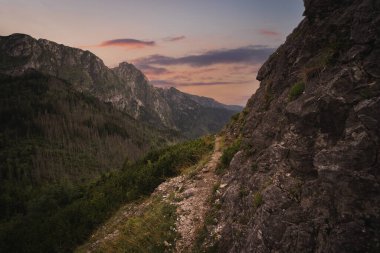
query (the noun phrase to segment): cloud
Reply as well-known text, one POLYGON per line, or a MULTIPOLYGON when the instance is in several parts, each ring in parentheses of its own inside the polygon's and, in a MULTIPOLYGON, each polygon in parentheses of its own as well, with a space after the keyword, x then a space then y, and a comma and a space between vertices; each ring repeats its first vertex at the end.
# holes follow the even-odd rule
POLYGON ((217 64, 234 64, 238 63, 259 64, 264 62, 268 57, 276 49, 263 46, 258 45, 254 46, 241 47, 234 49, 225 49, 209 51, 202 54, 185 56, 177 58, 160 55, 152 55, 144 58, 136 59, 135 62, 138 65, 150 65, 154 64, 161 65, 189 65, 193 67, 202 67, 217 64))
POLYGON ((171 81, 167 80, 150 80, 150 81, 154 86, 161 87, 175 87, 179 85, 171 81))
POLYGON ((278 32, 270 30, 264 29, 260 29, 259 32, 259 34, 267 36, 279 36, 282 35, 278 32))
POLYGON ((102 47, 108 47, 115 46, 131 48, 142 48, 151 46, 155 46, 157 44, 153 41, 145 41, 134 39, 126 38, 122 38, 124 39, 118 39, 110 40, 102 42, 99 46, 102 47))
POLYGON ((235 65, 230 67, 230 72, 234 73, 235 74, 246 74, 257 73, 261 67, 261 64, 256 64, 252 65, 235 65))
POLYGON ((205 86, 224 85, 241 84, 245 84, 249 82, 247 81, 222 81, 202 82, 177 82, 169 80, 151 80, 151 83, 156 86, 163 87, 176 87, 195 86, 205 86))
POLYGON ((145 74, 148 75, 159 75, 171 73, 170 71, 165 68, 161 67, 157 67, 145 64, 140 64, 135 66, 145 74))
POLYGON ((176 37, 168 37, 164 39, 164 41, 171 42, 182 40, 183 40, 187 37, 185 36, 178 36, 176 37))

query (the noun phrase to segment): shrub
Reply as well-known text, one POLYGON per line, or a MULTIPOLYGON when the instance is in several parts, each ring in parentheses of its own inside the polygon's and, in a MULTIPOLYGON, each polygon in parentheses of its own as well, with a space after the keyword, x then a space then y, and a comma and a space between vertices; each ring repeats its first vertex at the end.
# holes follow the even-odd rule
MULTIPOLYGON (((174 250, 175 240, 178 235, 174 229, 176 221, 176 207, 172 205, 159 200, 154 200, 148 210, 140 216, 130 218, 123 229, 122 235, 117 241, 117 248, 124 252, 166 252, 174 250)), ((105 249, 105 253, 109 250, 105 249)))
POLYGON ((231 120, 233 121, 237 121, 239 119, 240 115, 240 113, 238 113, 234 114, 232 117, 231 115, 231 120))
POLYGON ((225 170, 224 169, 228 167, 234 155, 240 150, 241 144, 241 139, 238 139, 225 149, 221 157, 220 163, 216 171, 217 173, 221 173, 225 170))
POLYGON ((305 89, 305 85, 304 82, 301 81, 294 84, 291 88, 289 94, 289 100, 292 101, 296 99, 303 93, 305 89))
MULTIPOLYGON (((205 154, 212 150, 213 144, 209 137, 187 142, 151 152, 144 158, 134 163, 126 162, 122 170, 105 175, 94 182, 86 185, 72 187, 66 186, 51 186, 32 200, 23 216, 18 216, 11 220, 0 222, 0 252, 71 252, 75 247, 86 239, 93 229, 106 220, 116 210, 123 204, 137 199, 149 194, 162 182, 168 177, 178 175, 184 167, 194 164, 201 160, 205 154)), ((159 215, 152 218, 154 223, 158 216, 172 213, 171 207, 159 206, 155 209, 159 215)), ((142 225, 148 217, 135 220, 138 226, 142 225)), ((5 201, 10 198, 2 193, 0 200, 5 201)), ((136 241, 145 240, 144 238, 136 238, 136 241)), ((162 228, 166 231, 167 223, 162 228)), ((151 215, 157 215, 154 211, 151 215)))

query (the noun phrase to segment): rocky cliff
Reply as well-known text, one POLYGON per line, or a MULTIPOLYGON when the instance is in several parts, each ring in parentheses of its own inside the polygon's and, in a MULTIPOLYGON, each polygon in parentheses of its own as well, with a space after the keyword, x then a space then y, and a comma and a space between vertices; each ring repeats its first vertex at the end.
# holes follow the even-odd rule
POLYGON ((281 46, 262 67, 258 75, 261 85, 239 117, 226 128, 225 132, 229 141, 241 140, 240 150, 236 153, 221 180, 223 187, 216 192, 214 220, 207 227, 208 236, 204 236, 202 246, 205 251, 220 252, 380 252, 380 160, 380 66, 380 0, 342 0, 338 1, 318 0, 305 0, 305 18, 281 46))
POLYGON ((183 93, 173 88, 168 92, 158 88, 153 87, 142 72, 129 63, 123 62, 118 67, 111 69, 104 65, 102 60, 90 52, 62 45, 43 39, 37 40, 25 34, 15 34, 0 37, 0 73, 15 76, 22 75, 27 69, 34 69, 46 74, 63 79, 73 84, 76 90, 92 95, 103 101, 112 103, 116 107, 125 111, 136 119, 149 123, 157 127, 174 129, 183 132, 186 137, 194 137, 216 131, 222 128, 231 116, 242 109, 237 106, 227 106, 219 103, 212 99, 199 97, 183 93), (196 120, 197 124, 190 127, 177 120, 186 119, 189 114, 192 120, 196 120), (203 116, 215 110, 219 117, 209 118, 203 116), (173 101, 190 102, 187 104, 177 104, 173 101), (181 106, 182 110, 176 108, 181 106), (170 96, 165 96, 169 92, 170 96))
POLYGON ((11 77, 0 74, 0 202, 3 212, 9 206, 16 207, 6 200, 13 197, 4 197, 11 187, 15 187, 19 184, 23 186, 30 184, 37 186, 43 184, 61 182, 65 180, 76 183, 88 180, 113 170, 121 168, 126 159, 134 161, 152 149, 167 145, 179 140, 174 131, 166 132, 160 131, 136 120, 112 106, 97 99, 74 90, 70 84, 54 77, 44 75, 39 72, 29 71, 23 75, 16 77, 11 77))

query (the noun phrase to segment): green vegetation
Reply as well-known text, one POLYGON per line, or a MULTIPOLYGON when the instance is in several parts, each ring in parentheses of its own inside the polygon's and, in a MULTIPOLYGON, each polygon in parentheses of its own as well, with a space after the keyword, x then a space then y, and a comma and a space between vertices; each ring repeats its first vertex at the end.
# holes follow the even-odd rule
POLYGON ((231 116, 231 121, 235 122, 236 121, 239 119, 240 113, 241 112, 237 113, 231 116))
POLYGON ((106 244, 101 246, 100 251, 103 252, 114 252, 116 248, 118 252, 132 253, 155 252, 159 253, 162 252, 170 252, 174 250, 175 240, 178 235, 174 228, 175 228, 176 216, 176 207, 160 199, 156 198, 152 202, 141 215, 129 218, 125 225, 123 227, 120 235, 116 241, 111 241, 106 244))
POLYGON ((247 108, 243 108, 245 109, 239 113, 234 114, 231 118, 229 122, 226 124, 225 129, 229 129, 233 128, 239 130, 237 131, 241 131, 245 125, 246 123, 246 116, 248 115, 249 111, 247 108))
POLYGON ((256 192, 253 196, 253 205, 256 209, 257 208, 263 204, 263 198, 261 193, 260 192, 256 192))
POLYGON ((296 83, 291 87, 289 94, 289 100, 292 101, 296 99, 304 92, 305 88, 305 83, 301 81, 296 83))
MULTIPOLYGON (((179 107, 176 100, 168 100, 169 106, 171 107, 172 113, 175 117, 181 117, 175 121, 178 128, 185 137, 192 139, 206 134, 219 132, 222 127, 229 121, 231 116, 236 112, 222 108, 215 108, 200 106, 195 109, 191 106, 185 110, 183 107, 179 107), (186 116, 183 116, 185 112, 186 116)), ((183 101, 183 103, 187 104, 187 101, 183 101)))
POLYGON ((331 40, 322 48, 317 56, 313 61, 314 67, 317 66, 321 68, 326 67, 332 65, 336 62, 337 57, 342 50, 343 52, 347 50, 350 45, 347 40, 343 39, 345 37, 343 36, 336 36, 336 38, 332 40, 331 40))
POLYGON ((240 149, 241 143, 241 139, 236 139, 231 145, 224 149, 218 168, 216 169, 216 173, 222 173, 229 165, 233 157, 240 149))
POLYGON ((153 147, 166 145, 166 135, 137 122, 129 116, 100 101, 93 97, 73 91, 70 85, 57 79, 36 72, 32 72, 23 76, 14 78, 0 75, 0 223, 5 220, 28 213, 30 201, 46 191, 51 184, 69 187, 86 182, 102 174, 121 168, 126 156, 134 161, 153 147))
POLYGON ((330 41, 324 45, 320 45, 319 48, 321 48, 316 54, 316 56, 312 58, 307 64, 305 70, 308 74, 309 77, 314 77, 327 67, 334 64, 340 52, 348 50, 349 44, 346 40, 342 39, 345 36, 337 36, 334 40, 330 41))
POLYGON ((38 73, 30 73, 23 77, 15 78, 0 76, 0 162, 0 180, 20 183, 24 185, 28 183, 34 185, 48 182, 69 181, 80 182, 121 167, 126 157, 134 161, 151 148, 165 145, 169 133, 160 132, 152 129, 136 121, 128 115, 117 110, 93 97, 72 90, 70 85, 57 79, 42 75, 38 73))
POLYGON ((240 198, 244 198, 246 195, 247 197, 250 191, 248 187, 245 187, 241 186, 239 190, 239 196, 240 198))
POLYGON ((198 163, 188 167, 183 170, 182 170, 181 174, 183 175, 187 175, 189 178, 193 178, 198 174, 201 169, 203 169, 209 160, 209 158, 206 154, 198 163))
POLYGON ((87 237, 95 227, 105 220, 117 208, 123 203, 137 199, 149 193, 167 177, 177 174, 180 169, 194 163, 213 147, 209 140, 205 139, 174 146, 158 151, 152 151, 144 158, 135 161, 151 148, 166 145, 169 133, 157 131, 136 121, 129 116, 100 101, 93 97, 74 91, 69 84, 57 79, 34 72, 15 78, 0 75, 0 239, 0 252, 68 252, 87 237))
POLYGON ((321 51, 315 59, 314 62, 315 66, 317 66, 321 68, 325 67, 329 65, 333 62, 333 57, 336 51, 337 50, 333 47, 328 46, 322 50, 321 51))
POLYGON ((296 181, 289 187, 287 191, 290 197, 294 200, 298 202, 300 202, 301 198, 303 183, 300 179, 296 179, 296 181))

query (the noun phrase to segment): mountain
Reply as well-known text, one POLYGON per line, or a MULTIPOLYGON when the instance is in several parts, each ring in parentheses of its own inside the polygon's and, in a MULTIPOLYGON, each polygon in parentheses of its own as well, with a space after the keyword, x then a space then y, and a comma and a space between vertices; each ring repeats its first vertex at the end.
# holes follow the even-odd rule
POLYGON ((202 249, 197 252, 380 252, 380 246, 380 162, 379 158, 380 140, 380 1, 365 1, 343 0, 339 1, 317 0, 305 0, 305 18, 287 39, 262 67, 257 77, 261 82, 260 87, 251 98, 242 113, 231 122, 225 130, 226 141, 233 151, 231 163, 227 160, 225 171, 220 182, 224 187, 219 189, 215 201, 211 223, 206 224, 199 244, 202 249))
POLYGON ((238 107, 232 106, 227 106, 219 103, 212 99, 191 95, 181 92, 174 88, 167 89, 160 89, 159 91, 162 97, 167 101, 172 113, 173 120, 176 124, 177 128, 181 129, 181 131, 185 132, 187 137, 194 137, 201 136, 209 132, 215 133, 220 131, 220 123, 226 121, 226 118, 231 118, 232 114, 236 114, 238 107))
POLYGON ((231 116, 243 108, 236 106, 227 106, 210 99, 183 93, 173 88, 169 91, 153 87, 142 72, 131 64, 124 62, 117 67, 112 69, 108 68, 100 59, 90 52, 72 48, 42 39, 37 40, 27 35, 21 34, 0 37, 0 72, 8 75, 17 76, 29 69, 34 69, 46 74, 60 78, 72 84, 77 91, 92 95, 103 101, 109 102, 118 108, 126 112, 134 118, 161 128, 170 128, 181 132, 184 136, 191 138, 218 131, 228 121, 231 116), (190 127, 183 122, 189 115, 198 122, 190 127), (213 110, 219 117, 206 117, 203 115, 209 115, 213 110))
POLYGON ((40 182, 56 182, 66 180, 78 182, 121 167, 126 158, 133 161, 152 148, 162 146, 179 137, 173 132, 167 132, 156 130, 137 121, 127 114, 116 109, 111 105, 103 102, 91 96, 78 92, 69 84, 62 80, 33 71, 28 71, 21 76, 13 77, 0 74, 0 155, 1 159, 0 168, 0 182, 8 181, 27 182, 36 184, 40 182))
MULTIPOLYGON (((136 162, 126 161, 121 170, 112 172, 84 185, 57 185, 35 193, 28 188, 4 191, 10 184, 0 184, 0 212, 5 218, 0 224, 0 252, 71 252, 78 245, 77 252, 322 252, 380 252, 380 180, 379 176, 380 134, 380 2, 375 0, 305 0, 305 18, 287 39, 260 69, 257 79, 261 81, 259 89, 250 99, 243 111, 233 117, 216 138, 208 137, 150 152, 136 162), (19 205, 24 193, 34 194, 33 198, 19 205)), ((31 115, 29 108, 39 108, 37 115, 64 113, 64 118, 73 118, 70 106, 52 106, 36 96, 46 89, 31 82, 34 77, 2 76, 5 89, 2 107, 7 117, 2 120, 10 133, 21 126, 22 132, 16 132, 7 140, 9 144, 22 133, 25 137, 39 131, 34 120, 27 124, 12 115, 21 115, 26 119, 31 115), (15 89, 25 82, 29 88, 15 89), (13 109, 8 113, 8 97, 13 109), (11 112, 16 109, 21 111, 16 114, 11 112), (24 97, 31 98, 24 103, 24 97)), ((215 109, 213 101, 193 97, 171 89, 152 89, 158 93, 146 92, 179 112, 171 111, 169 125, 181 120, 185 125, 172 128, 184 128, 191 124, 191 112, 208 108, 215 109)), ((47 78, 58 85, 50 87, 61 91, 48 93, 54 98, 62 94, 65 99, 49 99, 53 101, 68 101, 67 96, 84 96, 86 99, 77 99, 79 108, 87 108, 87 99, 98 101, 90 108, 109 108, 110 112, 121 113, 114 105, 118 102, 129 106, 126 94, 112 102, 106 98, 95 99, 91 89, 84 91, 64 80, 43 73, 36 79, 38 84, 47 78), (64 83, 71 87, 69 92, 61 92, 64 83)), ((130 66, 123 64, 102 77, 119 79, 122 87, 122 73, 134 80, 145 77, 130 66)), ((167 116, 148 117, 154 110, 140 106, 141 110, 136 115, 146 114, 144 120, 154 122, 167 116)), ((18 164, 18 173, 23 175, 23 163, 15 159, 4 164, 18 164)), ((110 129, 121 138, 123 131, 120 125, 104 128, 110 129)), ((29 149, 21 149, 11 153, 17 158, 29 149)), ((145 100, 141 96, 135 105, 143 104, 145 100)), ((98 121, 96 129, 102 129, 103 121, 98 121)), ((116 124, 109 114, 105 118, 116 124)), ((1 64, 12 64, 14 58, 1 64)), ((92 115, 92 109, 83 114, 92 115)), ((130 92, 135 89, 128 85, 130 92)))
MULTIPOLYGON (((17 77, 0 74, 0 252, 40 252, 44 250, 37 241, 64 240, 59 236, 54 237, 58 231, 66 230, 53 222, 45 222, 76 199, 80 199, 89 192, 85 190, 94 182, 98 182, 137 161, 149 151, 177 142, 182 139, 177 132, 156 129, 135 119, 111 105, 85 93, 79 92, 68 82, 30 69, 17 77), (34 238, 41 231, 52 239, 34 238), (21 243, 17 238, 27 238, 21 243), (46 225, 49 229, 45 230, 46 225)), ((94 226, 95 222, 100 222, 99 217, 105 217, 112 208, 111 203, 107 202, 107 207, 103 213, 97 208, 91 207, 96 213, 93 223, 89 224, 85 222, 87 218, 83 218, 84 228, 94 226)), ((75 211, 75 216, 93 204, 90 204, 75 211)), ((65 236, 84 233, 80 230, 70 232, 65 236)), ((62 222, 62 219, 55 217, 57 221, 62 222)))
POLYGON ((124 63, 113 69, 107 68, 99 58, 87 51, 71 48, 45 40, 37 40, 27 35, 16 34, 0 38, 0 252, 67 252, 85 239, 88 234, 122 204, 143 197, 174 171, 194 160, 198 161, 209 148, 203 141, 193 141, 198 144, 185 144, 154 152, 152 150, 212 132, 217 132, 240 107, 222 105, 211 99, 185 94, 173 88, 166 90, 152 87, 143 73, 130 64, 124 63), (148 158, 140 159, 150 151, 148 158))
POLYGON ((233 117, 216 139, 214 153, 188 174, 184 173, 159 185, 150 197, 138 203, 127 203, 96 231, 80 248, 76 252, 143 252, 147 249, 158 249, 156 252, 303 252, 380 252, 380 160, 380 6, 380 2, 371 0, 365 1, 343 0, 339 1, 317 0, 305 0, 305 18, 287 39, 260 69, 257 79, 261 81, 259 89, 250 99, 242 112, 233 117))

